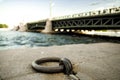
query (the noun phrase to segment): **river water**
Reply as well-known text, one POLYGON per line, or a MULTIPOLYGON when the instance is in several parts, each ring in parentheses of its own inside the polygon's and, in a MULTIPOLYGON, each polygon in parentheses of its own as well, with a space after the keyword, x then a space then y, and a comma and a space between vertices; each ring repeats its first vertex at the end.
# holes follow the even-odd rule
POLYGON ((40 33, 26 32, 9 31, 0 31, 0 50, 11 49, 19 48, 30 47, 36 47, 45 46, 43 47, 58 45, 58 46, 62 45, 75 44, 85 44, 94 43, 105 42, 120 43, 120 41, 112 38, 107 39, 109 38, 100 37, 96 37, 92 36, 94 37, 80 35, 72 34, 44 34, 40 33))

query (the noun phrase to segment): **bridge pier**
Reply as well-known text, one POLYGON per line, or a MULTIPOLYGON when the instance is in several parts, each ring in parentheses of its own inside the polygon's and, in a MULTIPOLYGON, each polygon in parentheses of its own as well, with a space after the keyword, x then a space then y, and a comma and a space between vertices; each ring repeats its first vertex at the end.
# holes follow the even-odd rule
POLYGON ((52 23, 51 19, 47 19, 46 23, 45 28, 42 32, 43 33, 53 33, 52 27, 52 23))

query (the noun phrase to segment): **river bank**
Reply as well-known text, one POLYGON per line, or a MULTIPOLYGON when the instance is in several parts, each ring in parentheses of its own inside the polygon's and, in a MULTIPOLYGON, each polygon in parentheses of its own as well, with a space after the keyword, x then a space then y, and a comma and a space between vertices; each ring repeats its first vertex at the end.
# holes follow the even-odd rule
POLYGON ((20 49, 4 50, 0 51, 0 80, 34 80, 32 79, 39 80, 70 80, 62 73, 51 74, 39 73, 35 71, 31 68, 31 62, 37 59, 45 57, 65 57, 70 59, 74 65, 74 70, 77 71, 77 76, 81 77, 80 78, 80 80, 120 80, 120 63, 120 44, 116 43, 108 43, 103 42, 99 43, 81 44, 64 45, 60 46, 43 47, 39 47, 27 48, 20 49))

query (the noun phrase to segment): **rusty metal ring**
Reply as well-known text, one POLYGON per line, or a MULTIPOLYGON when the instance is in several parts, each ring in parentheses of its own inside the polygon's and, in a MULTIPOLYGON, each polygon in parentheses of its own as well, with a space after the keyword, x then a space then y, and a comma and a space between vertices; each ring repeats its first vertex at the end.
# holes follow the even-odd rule
POLYGON ((48 73, 54 73, 63 72, 64 68, 64 65, 54 66, 44 66, 40 65, 41 63, 50 62, 59 62, 60 65, 61 59, 62 58, 56 57, 45 57, 47 58, 42 58, 32 62, 32 68, 39 72, 48 73))

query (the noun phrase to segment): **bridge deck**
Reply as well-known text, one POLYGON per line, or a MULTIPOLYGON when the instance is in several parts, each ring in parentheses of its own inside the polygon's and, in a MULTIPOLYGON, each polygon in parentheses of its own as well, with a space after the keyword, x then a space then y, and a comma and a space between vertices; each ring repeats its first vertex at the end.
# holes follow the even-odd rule
POLYGON ((53 25, 53 28, 56 29, 120 29, 120 13, 115 13, 117 14, 102 15, 96 16, 84 17, 67 19, 55 20, 52 21, 53 25))
MULTIPOLYGON (((82 13, 75 14, 71 15, 62 16, 58 17, 53 17, 51 21, 52 22, 52 26, 53 30, 58 29, 64 29, 64 30, 68 29, 72 29, 76 30, 81 29, 85 29, 89 30, 92 29, 94 30, 99 29, 97 30, 104 29, 120 29, 120 7, 117 7, 113 8, 105 9, 103 10, 93 11, 82 13)), ((29 30, 38 29, 44 29, 44 28, 46 24, 47 19, 43 19, 45 20, 41 20, 36 22, 28 23, 27 26, 28 24, 28 28, 29 30)))

